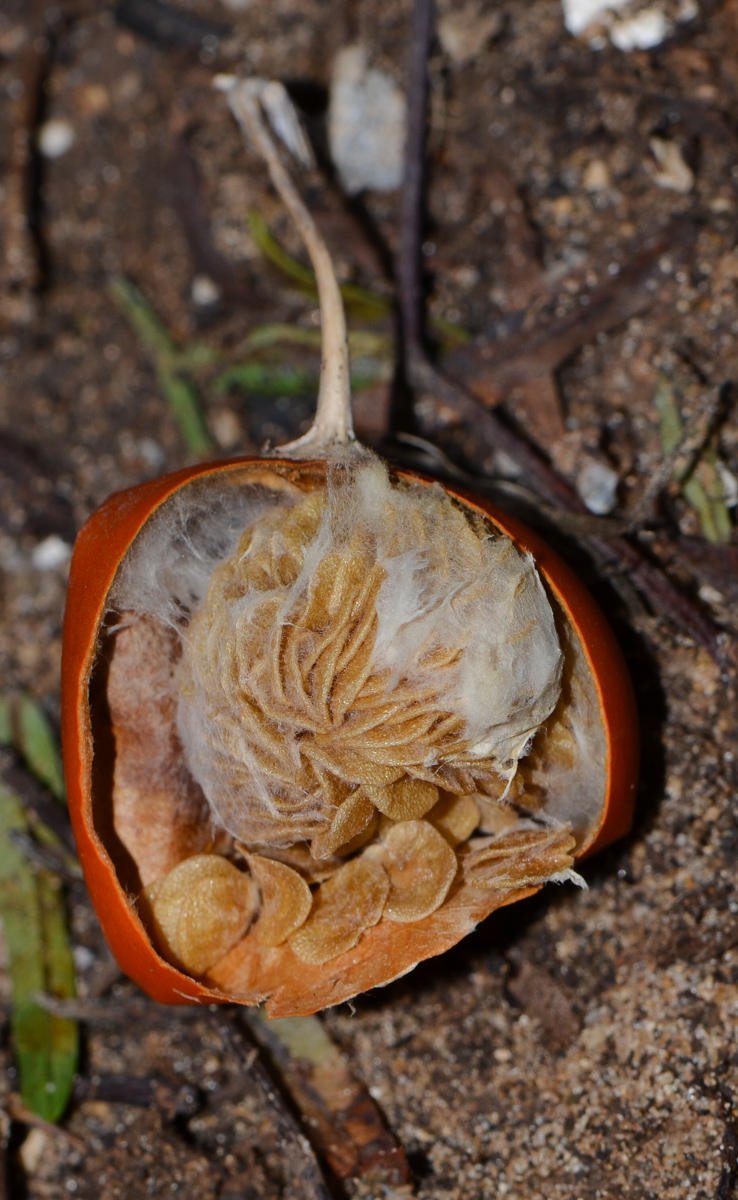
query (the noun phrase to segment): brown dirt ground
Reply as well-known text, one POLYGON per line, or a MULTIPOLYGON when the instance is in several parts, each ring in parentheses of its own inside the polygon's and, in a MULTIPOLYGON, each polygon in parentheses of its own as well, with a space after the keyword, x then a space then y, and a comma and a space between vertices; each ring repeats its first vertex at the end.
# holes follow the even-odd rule
MULTIPOLYGON (((734 888, 738 821, 735 680, 665 622, 626 613, 608 586, 597 586, 630 659, 642 714, 644 761, 636 827, 631 837, 584 867, 590 891, 555 887, 493 918, 453 952, 324 1019, 410 1156, 421 1200, 696 1199, 732 1195, 729 1179, 718 1194, 726 1120, 711 1081, 738 1090, 738 899, 734 888)), ((107 280, 121 270, 137 281, 181 343, 197 335, 227 349, 260 320, 313 322, 313 308, 260 259, 243 220, 247 205, 257 205, 291 250, 299 251, 264 177, 211 86, 212 73, 246 63, 262 75, 294 80, 318 130, 332 54, 351 37, 366 40, 376 61, 402 82, 409 47, 406 0, 255 0, 242 8, 205 0, 187 7, 234 30, 214 51, 168 50, 116 23, 110 3, 63 6, 45 92, 45 115, 69 120, 77 137, 68 154, 43 164, 41 228, 48 261, 46 286, 33 321, 4 327, 0 337, 0 428, 33 455, 24 492, 5 487, 0 542, 0 670, 4 689, 29 688, 56 719, 65 571, 34 568, 32 550, 49 533, 65 539, 109 493, 188 460, 146 354, 108 295, 107 280), (174 201, 172 144, 176 131, 187 132, 218 249, 241 273, 243 297, 204 313, 191 302, 191 279, 201 270, 174 201)), ((653 52, 596 51, 564 33, 559 0, 502 0, 503 28, 496 40, 463 68, 434 53, 428 248, 433 310, 475 331, 506 310, 504 230, 484 191, 492 161, 501 162, 523 199, 546 279, 569 304, 576 271, 597 279, 678 213, 696 219, 696 239, 683 266, 664 259, 649 308, 582 349, 558 373, 568 432, 559 457, 575 478, 582 454, 602 454, 620 474, 622 508, 633 505, 661 456, 653 399, 659 370, 680 385, 685 416, 698 406, 703 383, 738 382, 738 3, 702 1, 702 15, 653 52), (648 140, 655 135, 677 142, 696 177, 688 195, 658 186, 648 140), (585 187, 592 161, 604 163, 609 183, 596 192, 585 187)), ((289 1195, 277 1134, 259 1100, 250 1096, 207 1014, 165 1022, 152 1016, 85 1027, 84 1073, 156 1074, 202 1087, 207 1105, 191 1120, 103 1101, 80 1102, 66 1121, 87 1149, 48 1136, 12 1168, 18 1197, 186 1197, 264 1200, 289 1195)), ((216 396, 204 388, 211 426, 224 451, 248 450, 304 421, 307 403, 216 396)), ((653 546, 684 586, 735 629, 736 578, 695 575, 674 557, 675 534, 700 537, 693 513, 669 494, 653 546)), ((316 175, 309 186, 345 275, 382 288, 380 270, 331 189, 316 175)), ((6 0, 0 12, 0 148, 8 146, 28 18, 23 0, 6 0)), ((98 991, 108 960, 82 888, 69 897, 82 996, 98 991)), ((398 196, 366 196, 363 215, 388 247, 396 245, 398 196)), ((721 456, 738 472, 738 424, 733 414, 722 429, 721 456)), ((381 395, 362 409, 368 425, 381 395)), ((125 999, 133 989, 123 982, 112 995, 125 999)))

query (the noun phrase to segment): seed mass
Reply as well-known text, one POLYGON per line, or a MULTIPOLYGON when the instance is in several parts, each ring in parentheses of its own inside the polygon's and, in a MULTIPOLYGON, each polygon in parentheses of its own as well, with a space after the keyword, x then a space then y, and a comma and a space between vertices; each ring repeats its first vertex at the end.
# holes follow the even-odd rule
POLYGON ((241 942, 274 947, 286 944, 297 959, 313 966, 329 964, 358 944, 365 932, 382 921, 398 926, 430 918, 454 893, 455 881, 500 892, 540 884, 572 867, 575 842, 570 821, 547 812, 539 789, 521 787, 517 767, 561 697, 564 659, 554 613, 532 559, 476 512, 437 487, 392 477, 375 455, 362 451, 330 459, 321 476, 295 471, 291 480, 263 468, 219 499, 195 487, 155 513, 131 547, 111 594, 119 614, 108 680, 116 741, 113 802, 117 832, 140 869, 144 888, 140 908, 164 957, 202 977, 241 942), (183 911, 192 909, 191 880, 180 864, 195 850, 201 894, 195 918, 204 934, 188 958, 172 915, 179 877, 183 911), (171 752, 157 830, 150 823, 152 780, 145 761, 153 727, 171 752), (253 884, 254 903, 237 886, 239 872, 253 884), (141 678, 153 670, 156 677, 146 689, 141 678), (229 889, 241 904, 234 916, 229 889), (202 883, 212 865, 210 891, 202 883))

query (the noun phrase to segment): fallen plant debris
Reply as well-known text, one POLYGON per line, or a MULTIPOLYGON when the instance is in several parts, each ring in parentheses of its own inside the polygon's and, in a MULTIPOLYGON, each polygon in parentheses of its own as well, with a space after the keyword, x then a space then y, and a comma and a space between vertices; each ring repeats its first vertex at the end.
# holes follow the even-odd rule
POLYGON ((18 797, 3 786, 0 790, 0 916, 8 949, 13 1003, 11 1025, 14 1051, 19 1068, 22 1100, 29 1109, 49 1121, 56 1121, 63 1115, 70 1097, 77 1065, 78 1035, 76 1023, 68 1018, 54 1016, 40 1007, 35 1000, 36 993, 47 992, 63 997, 72 997, 75 991, 74 968, 66 930, 66 918, 60 889, 56 876, 44 868, 33 870, 11 836, 15 832, 27 835, 29 828, 24 810, 18 797))
POLYGON ((269 1052, 293 1100, 298 1106, 312 1141, 339 1180, 365 1179, 376 1188, 405 1189, 411 1182, 411 1174, 404 1152, 389 1129, 378 1107, 364 1086, 353 1077, 345 1059, 317 1017, 285 1018, 269 1021, 261 1009, 253 1014, 247 1010, 243 1017, 257 1042, 269 1052))
MULTIPOLYGON (((554 371, 580 348, 608 330, 623 323, 653 302, 654 284, 661 270, 659 265, 668 254, 677 262, 685 257, 694 242, 696 230, 692 222, 679 220, 644 246, 635 247, 614 275, 599 287, 589 288, 583 278, 565 313, 560 315, 561 296, 559 292, 531 296, 526 307, 496 322, 492 329, 481 334, 473 348, 456 351, 444 365, 450 373, 463 379, 466 385, 488 405, 498 404, 512 391, 554 371)), ((583 275, 592 273, 591 264, 583 275)))
MULTIPOLYGON (((26 326, 36 313, 37 295, 43 283, 46 269, 46 257, 40 217, 41 204, 38 154, 35 137, 42 109, 44 83, 50 60, 54 20, 45 0, 32 0, 29 9, 29 34, 23 54, 20 84, 14 98, 14 135, 10 142, 5 177, 5 215, 2 259, 0 263, 0 286, 3 303, 2 321, 26 326)), ((55 15, 57 23, 62 17, 58 11, 55 15)))
POLYGON ((673 389, 668 380, 661 378, 654 402, 659 414, 662 446, 666 455, 676 457, 671 468, 680 485, 684 496, 697 513, 704 536, 709 543, 724 544, 730 542, 733 528, 729 512, 725 502, 725 490, 719 470, 719 459, 714 449, 706 446, 695 462, 678 463, 678 455, 688 455, 690 447, 685 441, 685 433, 673 389))
POLYGON ((189 1118, 200 1112, 204 1105, 203 1093, 193 1085, 173 1083, 170 1079, 146 1076, 109 1075, 103 1076, 97 1075, 93 1078, 77 1077, 73 1092, 73 1102, 77 1104, 87 1101, 122 1104, 145 1108, 158 1107, 168 1119, 189 1118))

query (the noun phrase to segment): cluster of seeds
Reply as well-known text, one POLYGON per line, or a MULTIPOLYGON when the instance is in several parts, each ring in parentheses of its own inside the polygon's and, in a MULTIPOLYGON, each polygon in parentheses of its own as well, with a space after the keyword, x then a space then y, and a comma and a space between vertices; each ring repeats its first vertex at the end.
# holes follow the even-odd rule
POLYGON ((188 626, 179 675, 179 732, 190 770, 207 798, 216 828, 228 835, 213 853, 192 856, 144 891, 150 919, 164 953, 193 974, 202 975, 246 933, 264 947, 288 944, 299 960, 319 966, 350 950, 378 921, 415 922, 431 916, 459 884, 501 891, 543 882, 571 865, 574 841, 569 830, 538 825, 504 800, 520 754, 558 699, 561 669, 550 607, 533 568, 508 538, 496 536, 437 489, 421 504, 411 489, 391 483, 376 459, 346 477, 259 516, 245 531, 235 553, 215 570, 204 601, 188 626))

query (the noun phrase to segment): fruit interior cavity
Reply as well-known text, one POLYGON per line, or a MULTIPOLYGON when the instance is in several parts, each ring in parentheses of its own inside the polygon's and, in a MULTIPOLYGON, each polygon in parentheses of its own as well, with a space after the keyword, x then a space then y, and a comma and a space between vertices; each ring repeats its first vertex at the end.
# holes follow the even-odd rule
MULTIPOLYGON (((119 615, 107 688, 116 740, 114 804, 116 830, 138 867, 144 891, 140 904, 163 954, 200 976, 242 939, 289 947, 306 964, 332 963, 378 922, 421 922, 451 900, 460 886, 503 892, 560 877, 571 868, 575 825, 581 825, 581 754, 593 727, 593 700, 574 669, 575 649, 563 653, 555 615, 532 561, 479 515, 434 486, 391 479, 378 459, 366 453, 335 457, 322 472, 253 467, 218 485, 194 483, 167 501, 147 523, 124 561, 110 599, 119 615), (222 872, 223 861, 254 883, 246 904, 234 878, 222 872), (182 867, 197 859, 197 899, 182 867), (175 932, 178 893, 184 932, 175 932), (151 758, 151 735, 157 730, 159 751, 151 758)), ((597 787, 589 783, 590 806, 597 811, 597 787)))

